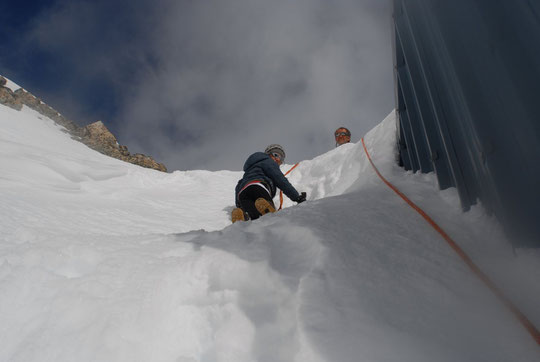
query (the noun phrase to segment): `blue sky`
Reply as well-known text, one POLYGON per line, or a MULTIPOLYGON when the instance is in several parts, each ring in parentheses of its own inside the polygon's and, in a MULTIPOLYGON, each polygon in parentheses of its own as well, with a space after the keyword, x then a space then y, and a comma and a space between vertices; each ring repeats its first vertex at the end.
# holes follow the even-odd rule
POLYGON ((271 143, 280 143, 286 148, 289 163, 312 158, 334 146, 333 130, 342 124, 351 129, 354 142, 385 117, 394 108, 391 39, 391 2, 387 0, 274 0, 217 0, 107 1, 57 0, 25 3, 3 2, 0 6, 0 73, 18 83, 80 125, 101 119, 131 151, 148 154, 165 163, 169 169, 241 169, 247 155, 271 143))

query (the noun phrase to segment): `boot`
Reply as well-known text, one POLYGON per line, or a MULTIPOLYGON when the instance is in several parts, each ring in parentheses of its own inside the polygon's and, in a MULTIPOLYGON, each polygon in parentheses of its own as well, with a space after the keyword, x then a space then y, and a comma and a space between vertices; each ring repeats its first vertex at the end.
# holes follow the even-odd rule
POLYGON ((237 221, 245 221, 247 220, 246 216, 244 212, 241 208, 236 208, 232 210, 231 219, 232 217, 232 223, 234 223, 237 221))
POLYGON ((273 213, 276 211, 274 205, 267 200, 263 198, 258 198, 255 202, 255 206, 258 211, 261 215, 264 215, 268 213, 273 213))

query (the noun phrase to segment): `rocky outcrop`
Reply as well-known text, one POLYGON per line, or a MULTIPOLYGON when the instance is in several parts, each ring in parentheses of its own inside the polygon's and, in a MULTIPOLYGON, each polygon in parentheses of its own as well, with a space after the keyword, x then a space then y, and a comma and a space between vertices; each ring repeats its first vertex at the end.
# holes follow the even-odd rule
POLYGON ((17 110, 21 110, 22 109, 22 105, 21 101, 17 98, 12 90, 6 87, 5 88, 6 80, 6 79, 0 76, 0 104, 3 104, 9 107, 17 110))
POLYGON ((167 172, 165 165, 157 162, 150 157, 142 154, 137 154, 131 155, 126 146, 119 145, 116 138, 100 120, 84 127, 84 132, 81 141, 91 148, 112 157, 145 167, 155 169, 160 171, 167 172))
POLYGON ((58 124, 64 127, 69 134, 75 139, 83 143, 89 147, 99 152, 109 156, 144 167, 155 169, 160 171, 167 172, 167 169, 163 163, 156 162, 152 157, 141 154, 137 154, 131 155, 127 147, 119 144, 116 138, 100 120, 84 127, 80 127, 72 121, 66 118, 57 111, 30 93, 21 88, 14 92, 10 89, 6 87, 6 79, 0 76, 0 104, 5 105, 17 110, 21 110, 24 105, 51 119, 58 124))
POLYGON ((14 93, 15 97, 23 104, 43 115, 51 119, 60 125, 64 127, 71 133, 76 133, 80 131, 80 127, 70 120, 66 118, 57 111, 32 94, 28 92, 21 88, 18 88, 14 93))

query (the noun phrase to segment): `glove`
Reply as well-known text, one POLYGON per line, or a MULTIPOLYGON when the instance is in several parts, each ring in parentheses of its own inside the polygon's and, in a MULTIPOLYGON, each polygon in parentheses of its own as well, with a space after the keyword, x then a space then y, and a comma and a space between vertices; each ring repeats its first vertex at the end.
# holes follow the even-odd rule
POLYGON ((306 196, 307 196, 306 192, 302 192, 299 197, 295 200, 298 204, 303 202, 306 201, 306 196))

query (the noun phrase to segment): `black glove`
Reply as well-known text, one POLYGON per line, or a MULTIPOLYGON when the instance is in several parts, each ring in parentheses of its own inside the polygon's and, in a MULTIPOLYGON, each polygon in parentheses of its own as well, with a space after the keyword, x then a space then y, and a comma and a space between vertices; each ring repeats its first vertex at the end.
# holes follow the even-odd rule
POLYGON ((302 192, 299 197, 295 200, 298 204, 303 202, 306 201, 306 192, 302 192))

